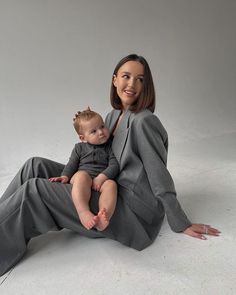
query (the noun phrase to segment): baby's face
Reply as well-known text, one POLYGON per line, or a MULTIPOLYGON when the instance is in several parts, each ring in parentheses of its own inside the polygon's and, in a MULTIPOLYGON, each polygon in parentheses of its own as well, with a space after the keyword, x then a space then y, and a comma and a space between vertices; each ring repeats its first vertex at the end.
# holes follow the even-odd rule
POLYGON ((82 126, 83 134, 79 136, 82 142, 87 142, 91 144, 101 144, 106 143, 109 137, 109 131, 105 126, 103 120, 100 116, 96 116, 94 117, 88 121, 84 121, 82 122, 82 126))

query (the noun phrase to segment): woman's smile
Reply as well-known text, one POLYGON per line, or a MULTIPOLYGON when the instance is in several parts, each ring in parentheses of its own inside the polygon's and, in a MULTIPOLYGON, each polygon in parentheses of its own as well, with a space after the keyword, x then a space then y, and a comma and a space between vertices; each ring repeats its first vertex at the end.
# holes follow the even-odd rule
POLYGON ((125 91, 126 95, 132 97, 136 95, 136 92, 131 90, 126 90, 125 88, 124 93, 125 91))

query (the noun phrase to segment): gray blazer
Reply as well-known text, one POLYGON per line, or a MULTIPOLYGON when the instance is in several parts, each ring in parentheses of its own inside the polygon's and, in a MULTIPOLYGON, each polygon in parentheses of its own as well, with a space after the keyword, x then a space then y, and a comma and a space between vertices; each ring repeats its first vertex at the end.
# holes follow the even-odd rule
MULTIPOLYGON (((148 110, 145 110, 137 114, 126 111, 115 133, 112 145, 113 151, 120 165, 120 173, 117 179, 118 187, 120 192, 119 194, 125 201, 133 212, 144 221, 149 228, 148 230, 153 231, 151 226, 155 226, 155 220, 160 220, 161 215, 166 214, 168 222, 172 230, 176 232, 181 232, 192 224, 183 211, 177 199, 174 184, 171 176, 166 167, 167 162, 168 136, 166 131, 157 116, 148 110)), ((120 114, 120 110, 113 110, 107 115, 105 123, 112 133, 120 114)))

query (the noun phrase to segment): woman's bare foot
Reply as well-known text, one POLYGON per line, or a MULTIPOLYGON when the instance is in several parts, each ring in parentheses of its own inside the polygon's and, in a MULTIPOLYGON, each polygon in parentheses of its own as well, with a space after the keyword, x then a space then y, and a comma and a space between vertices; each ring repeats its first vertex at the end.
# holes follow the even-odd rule
POLYGON ((96 225, 97 226, 95 226, 98 231, 102 231, 106 229, 109 224, 109 220, 107 212, 105 208, 104 208, 99 211, 97 216, 98 218, 96 225))
POLYGON ((80 212, 79 215, 80 220, 82 224, 85 228, 89 230, 96 225, 98 221, 98 217, 94 215, 91 211, 87 210, 80 212))

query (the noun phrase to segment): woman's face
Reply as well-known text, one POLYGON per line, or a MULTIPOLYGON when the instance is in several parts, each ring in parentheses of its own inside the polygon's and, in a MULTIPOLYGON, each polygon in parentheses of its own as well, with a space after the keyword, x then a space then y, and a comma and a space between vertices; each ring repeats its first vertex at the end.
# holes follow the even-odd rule
POLYGON ((125 110, 127 109, 137 101, 142 91, 143 85, 144 72, 144 68, 142 64, 136 61, 129 61, 125 63, 118 69, 117 75, 114 75, 113 80, 113 84, 116 88, 117 93, 121 101, 122 106, 124 111, 125 110))

